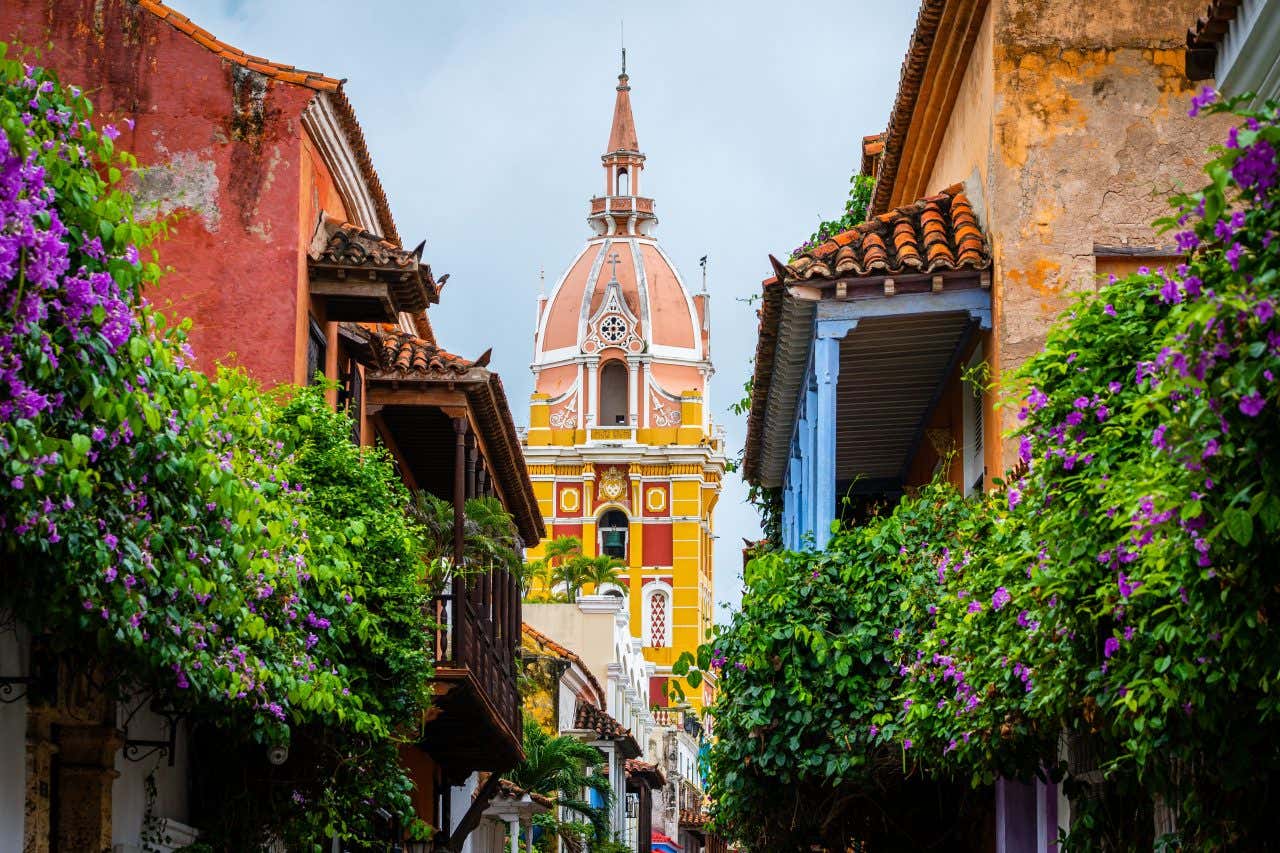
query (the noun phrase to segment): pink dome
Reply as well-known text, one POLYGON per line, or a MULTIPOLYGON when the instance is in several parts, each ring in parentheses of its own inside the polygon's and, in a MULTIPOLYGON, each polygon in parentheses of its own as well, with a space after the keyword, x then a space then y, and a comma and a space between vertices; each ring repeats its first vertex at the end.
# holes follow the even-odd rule
POLYGON ((547 297, 540 299, 534 358, 535 391, 549 400, 553 428, 589 425, 669 426, 679 421, 682 398, 690 393, 703 398, 711 371, 706 293, 691 296, 675 267, 651 234, 657 224, 653 200, 638 194, 646 157, 639 151, 631 110, 628 77, 620 74, 607 152, 602 157, 607 195, 592 198, 588 220, 594 233, 547 297))

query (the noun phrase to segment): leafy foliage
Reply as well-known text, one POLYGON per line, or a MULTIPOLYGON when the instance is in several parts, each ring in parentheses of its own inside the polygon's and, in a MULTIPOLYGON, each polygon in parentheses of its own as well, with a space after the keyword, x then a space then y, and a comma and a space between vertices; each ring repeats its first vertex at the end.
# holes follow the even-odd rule
POLYGON ((412 733, 427 705, 431 665, 426 638, 423 528, 404 513, 410 498, 385 456, 351 447, 347 417, 327 410, 318 391, 298 391, 290 402, 265 393, 240 373, 224 372, 211 379, 192 369, 183 328, 173 329, 143 301, 142 290, 159 278, 159 267, 141 254, 163 227, 138 225, 120 181, 135 161, 113 149, 113 127, 93 128, 91 102, 44 70, 6 59, 0 44, 0 346, 0 546, 5 549, 0 600, 71 665, 91 666, 122 691, 145 691, 193 719, 222 756, 263 755, 263 744, 291 744, 288 790, 275 783, 260 801, 242 800, 267 774, 245 780, 254 763, 241 761, 220 778, 212 764, 202 782, 215 802, 205 837, 230 849, 249 849, 268 838, 311 843, 326 835, 367 839, 369 802, 410 819, 409 782, 395 760, 398 739, 412 733))
MULTIPOLYGON (((1246 849, 1266 843, 1279 759, 1274 665, 1280 646, 1270 621, 1279 606, 1275 571, 1280 536, 1279 400, 1280 338, 1274 306, 1280 297, 1280 132, 1274 104, 1243 118, 1206 168, 1209 182, 1201 191, 1174 197, 1175 214, 1164 222, 1188 256, 1174 269, 1145 270, 1084 297, 1050 332, 1043 351, 1024 362, 1002 389, 1019 412, 1020 471, 1001 493, 966 499, 937 485, 860 527, 837 532, 827 551, 759 556, 748 568, 743 611, 708 650, 722 673, 711 781, 717 819, 743 838, 762 837, 783 846, 871 839, 877 828, 865 815, 911 816, 891 780, 929 779, 979 790, 998 777, 1061 779, 1072 798, 1072 829, 1065 849, 1149 849, 1160 842, 1195 849, 1246 849), (803 811, 776 802, 771 776, 812 788, 803 811), (1175 816, 1176 833, 1157 840, 1152 819, 1159 808, 1175 816), (1062 735, 1090 756, 1097 762, 1060 760, 1062 735), (834 803, 819 822, 808 812, 814 801, 834 803)), ((1192 109, 1230 110, 1209 92, 1198 97, 1192 109)))
MULTIPOLYGON (((612 788, 607 775, 597 772, 595 768, 603 763, 603 754, 596 748, 573 737, 548 733, 534 718, 526 714, 524 729, 525 761, 505 777, 523 789, 548 797, 558 806, 585 819, 590 826, 592 841, 604 843, 609 839, 609 818, 607 804, 612 800, 612 788), (585 799, 588 790, 596 792, 607 805, 598 809, 585 799)), ((578 837, 579 821, 563 820, 554 812, 546 817, 542 825, 552 833, 578 837)))

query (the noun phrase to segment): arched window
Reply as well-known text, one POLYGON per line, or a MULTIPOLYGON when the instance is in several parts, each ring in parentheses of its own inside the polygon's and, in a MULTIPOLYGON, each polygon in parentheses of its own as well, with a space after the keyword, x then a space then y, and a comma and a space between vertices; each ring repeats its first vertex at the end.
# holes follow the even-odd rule
POLYGON ((645 584, 642 613, 644 625, 644 645, 656 648, 670 647, 672 640, 672 591, 669 585, 660 581, 645 584))
MULTIPOLYGON (((629 376, 627 367, 622 361, 612 360, 604 364, 600 370, 600 425, 604 427, 628 425, 628 384, 629 376)), ((606 319, 606 324, 611 319, 619 319, 611 317, 606 319)))
POLYGON ((622 196, 630 195, 630 188, 629 175, 626 168, 621 168, 618 170, 617 183, 617 195, 622 196))
POLYGON ((600 553, 623 561, 627 560, 627 540, 629 524, 626 514, 619 509, 610 509, 601 516, 598 525, 600 544, 600 553))

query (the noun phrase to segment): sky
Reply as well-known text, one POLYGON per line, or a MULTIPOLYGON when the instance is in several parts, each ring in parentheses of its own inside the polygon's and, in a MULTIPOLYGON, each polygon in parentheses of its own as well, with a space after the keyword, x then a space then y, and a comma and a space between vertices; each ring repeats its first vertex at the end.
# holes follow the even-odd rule
MULTIPOLYGON (((430 317, 442 347, 472 359, 491 346, 518 425, 527 425, 533 329, 541 270, 552 287, 588 237, 587 202, 602 186, 600 158, 608 139, 619 66, 620 23, 624 27, 632 101, 640 147, 647 156, 643 185, 660 218, 656 236, 693 291, 700 286, 699 258, 707 254, 712 311, 712 416, 726 427, 730 455, 736 457, 745 439, 745 419, 728 411, 750 374, 758 323, 748 301, 771 273, 768 254, 783 258, 825 219, 840 216, 864 135, 884 130, 916 13, 916 3, 852 0, 838 7, 817 2, 652 0, 644 4, 542 0, 538 2, 423 2, 419 0, 270 0, 172 0, 172 5, 219 38, 253 54, 344 79, 405 245, 427 240, 425 256, 436 274, 451 277, 430 317)), ((738 474, 730 473, 716 511, 715 588, 720 622, 741 598, 741 540, 759 538, 759 524, 738 474)))

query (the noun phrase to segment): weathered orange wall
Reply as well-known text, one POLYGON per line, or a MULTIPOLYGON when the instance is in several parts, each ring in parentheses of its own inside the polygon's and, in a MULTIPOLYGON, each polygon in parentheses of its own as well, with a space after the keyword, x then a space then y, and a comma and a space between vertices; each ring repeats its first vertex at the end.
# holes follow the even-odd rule
MULTIPOLYGON (((1195 184, 1209 145, 1223 138, 1226 123, 1219 118, 1188 118, 1186 111, 1195 86, 1184 76, 1184 32, 1204 5, 1196 0, 1112 0, 1102 5, 1063 0, 1000 0, 994 6, 995 153, 986 196, 989 233, 996 249, 995 310, 998 338, 995 355, 1000 370, 1008 370, 1042 347, 1048 326, 1078 291, 1094 289, 1095 277, 1094 245, 1160 246, 1168 239, 1155 234, 1149 223, 1167 210, 1166 199, 1178 184, 1195 184)), ((1016 448, 1005 446, 1003 465, 1013 465, 1016 448)), ((1005 427, 1012 426, 1012 410, 1004 411, 1005 427)))
POLYGON ((42 48, 39 62, 56 70, 63 81, 83 86, 94 100, 99 121, 116 123, 122 134, 116 146, 135 152, 143 168, 133 182, 141 201, 162 213, 177 211, 182 215, 167 239, 159 244, 161 262, 173 268, 149 298, 174 316, 195 318, 191 339, 202 369, 211 370, 219 359, 243 366, 267 383, 295 380, 299 283, 299 205, 302 129, 299 116, 315 93, 306 88, 277 82, 225 61, 168 24, 126 0, 3 0, 0 4, 0 32, 5 39, 42 48), (131 132, 123 122, 126 117, 137 123, 131 132))

